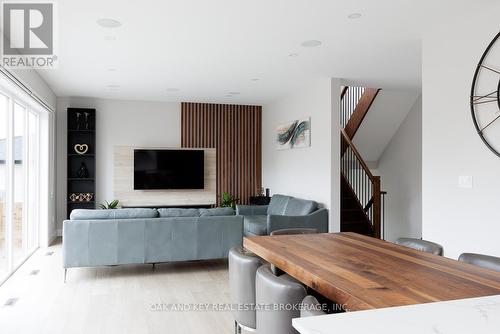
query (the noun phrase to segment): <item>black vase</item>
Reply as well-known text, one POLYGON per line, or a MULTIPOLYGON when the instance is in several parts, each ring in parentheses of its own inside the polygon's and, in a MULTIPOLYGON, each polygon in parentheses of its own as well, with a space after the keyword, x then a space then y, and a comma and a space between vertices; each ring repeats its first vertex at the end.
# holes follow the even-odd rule
POLYGON ((77 173, 77 176, 80 178, 88 178, 89 176, 89 172, 85 163, 86 162, 82 162, 80 167, 77 173))

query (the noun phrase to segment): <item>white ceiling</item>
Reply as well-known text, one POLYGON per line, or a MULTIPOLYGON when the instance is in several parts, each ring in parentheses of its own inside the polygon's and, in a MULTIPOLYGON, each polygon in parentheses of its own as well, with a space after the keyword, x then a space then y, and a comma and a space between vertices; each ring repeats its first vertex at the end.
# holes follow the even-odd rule
POLYGON ((58 96, 89 96, 93 97, 166 101, 194 101, 263 104, 304 86, 310 80, 319 77, 337 77, 346 79, 350 82, 391 89, 419 90, 421 82, 421 19, 424 10, 423 1, 407 0, 198 0, 133 1, 112 0, 58 0, 58 70, 40 70, 42 76, 58 96), (95 21, 101 18, 112 18, 121 22, 123 26, 116 28, 102 28, 95 21), (321 40, 323 45, 313 48, 305 48, 299 45, 306 40, 321 40), (359 19, 347 19, 348 15, 359 12, 363 16, 359 19), (229 92, 241 92, 231 97, 225 97, 229 92), (298 57, 288 57, 292 53, 298 53, 298 57), (180 91, 169 92, 172 87, 180 91))

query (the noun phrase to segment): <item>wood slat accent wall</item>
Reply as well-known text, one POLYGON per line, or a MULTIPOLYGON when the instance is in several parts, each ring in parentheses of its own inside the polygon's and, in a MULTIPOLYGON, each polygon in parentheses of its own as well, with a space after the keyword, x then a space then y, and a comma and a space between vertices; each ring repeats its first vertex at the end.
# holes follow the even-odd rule
POLYGON ((239 204, 248 204, 250 196, 256 195, 262 184, 262 158, 261 135, 262 129, 261 124, 262 106, 196 103, 183 102, 181 106, 181 146, 187 148, 216 148, 217 154, 217 201, 219 205, 221 192, 228 192, 239 199, 239 204))

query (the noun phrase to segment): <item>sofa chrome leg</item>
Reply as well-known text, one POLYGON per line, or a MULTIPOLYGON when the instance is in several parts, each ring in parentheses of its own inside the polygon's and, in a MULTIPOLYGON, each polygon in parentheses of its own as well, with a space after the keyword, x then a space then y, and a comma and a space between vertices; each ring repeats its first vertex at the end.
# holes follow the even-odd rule
POLYGON ((234 332, 236 334, 238 334, 239 327, 237 321, 234 321, 234 327, 235 325, 234 332))
POLYGON ((66 283, 67 272, 67 268, 65 268, 64 271, 64 283, 66 283))
POLYGON ((152 263, 152 268, 154 271, 155 267, 155 263, 152 263))

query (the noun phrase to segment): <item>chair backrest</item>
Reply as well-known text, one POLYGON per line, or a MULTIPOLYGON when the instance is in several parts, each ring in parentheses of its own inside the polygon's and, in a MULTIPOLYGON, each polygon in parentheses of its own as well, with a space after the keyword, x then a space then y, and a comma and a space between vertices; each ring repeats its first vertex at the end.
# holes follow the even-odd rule
POLYGON ((492 270, 500 272, 500 258, 481 254, 471 253, 464 253, 459 256, 459 261, 467 263, 478 266, 483 268, 492 270))
POLYGON ((292 197, 284 195, 276 194, 272 196, 272 197, 269 204, 267 213, 269 214, 267 215, 284 215, 288 202, 292 197))
POLYGON ((400 238, 395 241, 396 244, 400 245, 417 250, 436 255, 443 256, 443 247, 436 243, 424 240, 411 238, 400 238))
POLYGON ((300 305, 306 294, 306 290, 304 286, 288 275, 275 276, 268 265, 263 265, 257 270, 256 279, 256 302, 258 306, 256 314, 257 333, 262 334, 288 334, 297 332, 292 326, 292 319, 300 316, 300 305))
POLYGON ((286 206, 285 210, 284 215, 293 216, 302 216, 307 215, 317 210, 318 204, 314 201, 295 198, 290 198, 286 206))
POLYGON ((247 305, 256 305, 255 283, 256 271, 262 264, 262 260, 255 255, 246 251, 240 247, 234 247, 230 249, 228 257, 229 265, 229 279, 231 303, 242 307, 233 308, 232 312, 235 319, 240 325, 255 329, 256 327, 256 314, 255 309, 247 309, 247 305))
POLYGON ((272 231, 269 236, 284 235, 305 234, 313 234, 318 233, 318 230, 314 228, 292 228, 288 229, 283 229, 272 231))

